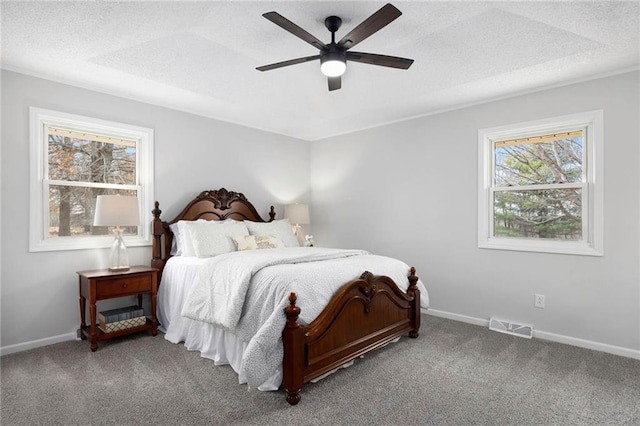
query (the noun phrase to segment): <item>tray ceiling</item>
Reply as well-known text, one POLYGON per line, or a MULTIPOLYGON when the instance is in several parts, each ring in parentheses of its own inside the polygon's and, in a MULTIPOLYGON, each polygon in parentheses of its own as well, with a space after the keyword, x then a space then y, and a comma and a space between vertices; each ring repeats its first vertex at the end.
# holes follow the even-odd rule
POLYGON ((314 140, 450 109, 638 68, 640 53, 639 1, 589 2, 453 2, 401 1, 394 3, 404 15, 358 45, 357 50, 416 59, 407 71, 348 62, 341 90, 329 92, 317 61, 266 72, 254 70, 258 66, 318 53, 311 46, 260 16, 273 9, 322 40, 331 38, 323 23, 327 15, 339 15, 344 21, 335 38, 339 38, 385 4, 381 2, 357 1, 219 2, 20 2, 2 1, 2 68, 307 140, 314 140))

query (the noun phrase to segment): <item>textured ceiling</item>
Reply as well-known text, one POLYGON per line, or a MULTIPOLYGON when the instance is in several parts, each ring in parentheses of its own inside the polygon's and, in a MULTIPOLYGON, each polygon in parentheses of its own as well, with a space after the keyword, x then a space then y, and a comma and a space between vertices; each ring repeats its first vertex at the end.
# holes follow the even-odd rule
POLYGON ((349 62, 340 90, 331 93, 316 61, 265 72, 254 70, 258 66, 318 53, 313 47, 260 16, 267 11, 276 11, 325 42, 331 38, 323 23, 328 15, 337 15, 344 19, 337 40, 381 7, 385 2, 354 1, 163 2, 21 2, 1 1, 2 68, 20 72, 308 140, 314 140, 400 120, 540 89, 638 68, 640 60, 640 1, 479 2, 401 1, 393 3, 404 15, 358 45, 354 50, 416 59, 408 71, 349 62))

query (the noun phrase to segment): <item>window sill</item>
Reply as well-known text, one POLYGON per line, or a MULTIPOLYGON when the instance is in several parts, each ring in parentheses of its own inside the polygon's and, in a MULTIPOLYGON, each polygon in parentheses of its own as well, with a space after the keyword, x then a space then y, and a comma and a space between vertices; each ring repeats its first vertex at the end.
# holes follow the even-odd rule
MULTIPOLYGON (((81 238, 75 237, 60 237, 53 239, 48 239, 30 243, 29 252, 65 251, 70 250, 99 249, 109 248, 113 245, 114 238, 111 234, 110 236, 81 238)), ((124 237, 124 241, 127 248, 146 246, 151 246, 151 240, 140 237, 124 237)))
POLYGON ((592 245, 585 242, 563 241, 550 241, 528 240, 509 238, 492 238, 478 243, 478 247, 484 249, 490 249, 516 251, 537 252, 543 253, 576 255, 587 256, 604 256, 602 250, 598 250, 592 245))

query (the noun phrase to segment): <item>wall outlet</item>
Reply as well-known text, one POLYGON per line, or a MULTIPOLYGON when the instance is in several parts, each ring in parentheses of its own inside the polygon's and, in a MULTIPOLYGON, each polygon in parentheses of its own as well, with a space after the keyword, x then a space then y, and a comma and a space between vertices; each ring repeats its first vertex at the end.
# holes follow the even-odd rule
POLYGON ((535 294, 534 302, 534 306, 538 308, 545 308, 545 296, 540 294, 535 294))

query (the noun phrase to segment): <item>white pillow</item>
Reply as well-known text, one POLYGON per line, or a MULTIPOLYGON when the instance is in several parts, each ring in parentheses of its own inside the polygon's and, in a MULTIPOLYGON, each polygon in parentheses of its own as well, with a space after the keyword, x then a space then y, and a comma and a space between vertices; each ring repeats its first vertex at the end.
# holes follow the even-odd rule
MULTIPOLYGON (((174 234, 175 250, 175 255, 188 256, 195 256, 195 252, 189 235, 185 228, 187 223, 191 223, 191 221, 186 221, 182 220, 170 225, 170 228, 174 234)), ((201 219, 199 221, 205 222, 205 220, 201 219)), ((172 242, 172 252, 174 247, 172 242)))
MULTIPOLYGON (((194 221, 181 220, 168 226, 174 235, 173 241, 172 242, 171 255, 182 256, 196 256, 195 250, 189 233, 186 229, 188 223, 194 223, 194 221)), ((224 223, 231 222, 238 222, 232 219, 226 219, 223 221, 217 221, 211 220, 199 219, 195 222, 205 223, 211 226, 217 226, 224 223)))
POLYGON ((181 251, 178 246, 178 242, 181 238, 179 234, 179 230, 178 228, 177 221, 176 223, 170 224, 169 227, 173 234, 172 244, 171 248, 170 253, 173 256, 177 256, 181 255, 181 251))
MULTIPOLYGON (((182 220, 170 225, 170 229, 174 232, 174 239, 176 242, 176 255, 187 256, 195 256, 195 251, 189 234, 186 229, 187 224, 194 223, 191 221, 182 220)), ((203 219, 199 219, 198 222, 210 222, 203 219)), ((211 221, 212 224, 217 224, 219 222, 211 221)))
POLYGON ((195 221, 186 224, 186 228, 188 232, 195 251, 195 256, 200 257, 209 257, 231 252, 236 251, 236 247, 232 239, 233 236, 246 235, 250 235, 246 226, 243 222, 222 222, 217 225, 211 225, 211 223, 195 221))
POLYGON ((297 238, 293 232, 289 219, 283 219, 271 222, 258 222, 244 221, 247 227, 250 235, 271 235, 283 241, 285 247, 298 247, 300 246, 297 238))
POLYGON ((234 241, 238 251, 258 249, 283 248, 285 246, 282 240, 273 236, 269 235, 242 235, 240 236, 235 236, 232 238, 234 241))

